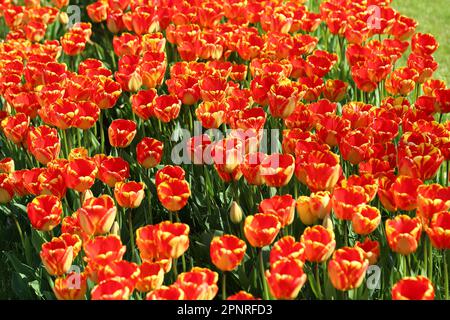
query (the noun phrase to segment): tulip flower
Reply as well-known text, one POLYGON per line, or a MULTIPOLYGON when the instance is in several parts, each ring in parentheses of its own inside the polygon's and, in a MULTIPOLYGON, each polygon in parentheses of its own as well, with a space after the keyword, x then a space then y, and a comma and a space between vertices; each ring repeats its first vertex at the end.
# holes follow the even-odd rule
POLYGON ((128 182, 116 182, 114 190, 114 196, 117 202, 121 207, 128 208, 136 208, 140 206, 143 199, 145 195, 145 185, 141 182, 137 182, 132 181, 128 182))
POLYGON ((328 265, 328 274, 331 282, 336 289, 343 291, 347 291, 359 287, 364 279, 369 263, 365 258, 364 254, 360 250, 356 248, 345 247, 335 251, 328 265))
POLYGON ((186 180, 175 179, 170 181, 165 181, 157 185, 157 192, 158 198, 162 205, 168 210, 172 212, 175 212, 180 210, 186 205, 191 193, 189 185, 186 180))
POLYGON ((190 243, 189 236, 190 229, 187 224, 179 223, 172 223, 168 221, 163 221, 165 222, 160 223, 156 232, 156 241, 157 249, 160 254, 164 253, 165 255, 174 259, 178 258, 184 254, 188 248, 190 243))
POLYGON ((113 121, 108 129, 108 135, 111 146, 119 148, 124 148, 130 145, 136 134, 136 124, 134 121, 122 119, 117 119, 113 121))
POLYGON ((257 213, 257 214, 246 217, 244 224, 244 233, 246 238, 253 247, 261 248, 271 244, 277 235, 281 227, 278 217, 272 214, 261 213, 257 213))
POLYGON ((113 189, 117 182, 121 182, 130 177, 130 166, 128 162, 124 160, 120 157, 107 157, 106 159, 102 160, 99 166, 98 175, 99 179, 113 189))
MULTIPOLYGON (((84 244, 85 260, 91 267, 94 272, 102 268, 112 262, 121 260, 126 250, 126 246, 122 245, 122 243, 119 237, 114 235, 110 235, 106 236, 98 236, 89 241, 84 244)), ((91 275, 95 278, 97 275, 91 275)))
POLYGON ((238 301, 247 300, 260 300, 256 298, 251 294, 244 291, 239 291, 239 292, 235 294, 228 297, 227 300, 240 300, 238 301))
POLYGON ((107 233, 111 228, 114 222, 116 216, 117 210, 113 199, 107 195, 103 195, 97 198, 93 197, 86 200, 78 211, 78 215, 79 223, 82 229, 86 234, 91 235, 99 235, 107 233))
POLYGON ((367 205, 360 205, 357 210, 352 217, 352 225, 353 229, 357 234, 362 235, 367 235, 373 232, 377 228, 381 221, 381 215, 378 209, 374 207, 367 205))
POLYGON ((27 205, 27 213, 33 228, 43 231, 50 231, 57 226, 61 222, 62 208, 62 204, 60 200, 55 196, 49 195, 43 195, 35 198, 27 205))
POLYGON ((182 289, 185 294, 184 300, 212 300, 216 295, 218 291, 217 280, 218 282, 218 274, 206 268, 194 267, 191 271, 180 274, 177 279, 175 285, 182 289))
POLYGON ((332 197, 332 206, 335 214, 338 219, 347 220, 351 220, 356 213, 359 207, 367 202, 368 198, 363 188, 359 186, 353 186, 351 187, 336 187, 333 192, 332 197))
POLYGON ((152 168, 159 164, 161 161, 163 153, 163 143, 155 139, 151 138, 145 137, 137 144, 136 149, 136 155, 138 163, 143 167, 147 169, 152 168))
POLYGON ((270 264, 272 265, 276 262, 280 260, 291 259, 295 259, 303 263, 305 262, 305 256, 304 252, 305 252, 304 244, 300 242, 296 242, 294 237, 290 236, 286 236, 275 242, 270 252, 270 264))
POLYGON ((369 265, 375 265, 377 262, 380 255, 380 243, 377 241, 370 240, 369 238, 365 238, 365 239, 362 243, 356 240, 355 247, 356 248, 360 249, 363 253, 365 257, 369 262, 369 265))
POLYGON ((210 253, 211 259, 213 263, 216 267, 222 271, 231 271, 237 267, 241 262, 244 256, 247 247, 244 241, 232 235, 225 235, 221 237, 214 237, 211 242, 210 247, 210 253))
POLYGON ((136 287, 140 292, 149 292, 157 289, 161 287, 163 283, 164 277, 164 271, 160 265, 156 263, 144 262, 139 266, 140 273, 137 280, 136 287))
POLYGON ((109 279, 101 282, 92 289, 91 294, 91 300, 128 300, 131 294, 131 292, 129 288, 125 282, 115 279, 109 279))
MULTIPOLYGON (((433 214, 429 226, 425 227, 425 230, 432 244, 435 248, 443 250, 450 249, 450 212, 446 211, 442 211, 433 214)), ((446 259, 445 254, 444 255, 444 259, 446 259)))
POLYGON ((273 154, 268 156, 267 156, 261 164, 261 174, 264 180, 266 185, 272 187, 281 187, 288 184, 294 172, 295 162, 293 155, 279 154, 273 154))
POLYGON ((45 268, 50 275, 56 276, 60 276, 64 274, 68 271, 72 264, 73 260, 73 247, 66 244, 65 241, 59 238, 54 238, 49 242, 43 244, 40 252, 40 256, 45 268))
POLYGON ((179 166, 174 166, 168 165, 163 168, 157 171, 157 172, 155 176, 155 183, 157 186, 163 182, 165 181, 180 180, 184 180, 185 176, 185 172, 184 169, 179 166))
POLYGON ((406 215, 399 215, 394 218, 386 220, 386 235, 388 242, 390 248, 395 252, 399 253, 403 255, 407 255, 412 253, 416 251, 418 246, 422 230, 422 226, 418 218, 411 218, 406 215))
POLYGON ((393 286, 391 291, 393 300, 434 300, 435 294, 432 282, 427 278, 423 276, 417 276, 413 277, 408 277, 404 278, 399 281, 393 286))
POLYGON ((185 300, 185 294, 182 288, 181 288, 176 285, 172 285, 168 287, 167 286, 163 286, 148 293, 146 297, 146 300, 185 300))
POLYGON ((281 260, 274 263, 266 273, 267 282, 271 293, 276 299, 295 299, 306 281, 307 277, 302 268, 302 264, 298 262, 298 260, 290 260, 281 260))
POLYGON ((300 242, 304 244, 305 250, 305 256, 307 261, 319 263, 326 261, 332 254, 335 248, 336 244, 334 233, 332 230, 327 229, 320 225, 315 225, 315 226, 306 228, 303 233, 301 237, 300 242))
POLYGON ((65 169, 64 176, 65 181, 68 188, 73 189, 79 192, 83 192, 91 188, 95 181, 96 176, 98 171, 97 166, 94 161, 89 159, 79 158, 78 159, 74 159, 68 163, 65 169))
POLYGON ((64 276, 55 279, 53 290, 57 299, 60 300, 83 300, 87 289, 87 275, 84 273, 78 274, 80 273, 72 272, 64 276))
POLYGON ((131 293, 136 285, 136 284, 140 275, 140 270, 139 266, 134 263, 123 260, 111 262, 98 271, 97 278, 99 283, 112 279, 120 281, 124 283, 129 288, 131 293))
POLYGON ((0 204, 2 204, 10 202, 14 196, 15 193, 13 185, 13 182, 6 173, 0 173, 0 204))
POLYGON ((259 205, 259 211, 262 213, 272 214, 278 217, 282 228, 292 223, 294 218, 295 208, 295 201, 291 195, 286 195, 280 196, 276 195, 269 199, 264 199, 259 205))

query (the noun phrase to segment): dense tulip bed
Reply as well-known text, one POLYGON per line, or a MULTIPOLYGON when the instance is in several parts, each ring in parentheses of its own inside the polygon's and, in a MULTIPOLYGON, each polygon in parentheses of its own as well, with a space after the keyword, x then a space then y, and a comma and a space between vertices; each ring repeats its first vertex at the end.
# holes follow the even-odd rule
POLYGON ((439 46, 432 34, 416 33, 417 22, 390 7, 390 0, 262 0, 151 0, 53 1, 25 0, 22 6, 11 0, 0 0, 0 157, 0 292, 5 298, 36 299, 337 299, 449 299, 450 199, 449 174, 450 146, 450 90, 444 81, 432 77, 438 66, 432 55, 439 46))

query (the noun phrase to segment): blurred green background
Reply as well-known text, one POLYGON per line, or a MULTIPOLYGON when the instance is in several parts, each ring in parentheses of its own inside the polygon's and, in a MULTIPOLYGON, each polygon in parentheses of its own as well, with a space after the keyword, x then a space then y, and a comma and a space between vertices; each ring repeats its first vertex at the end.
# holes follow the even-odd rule
POLYGON ((438 69, 434 75, 434 78, 445 80, 449 86, 450 82, 450 26, 447 24, 450 23, 450 0, 393 0, 392 7, 399 11, 399 12, 416 20, 419 24, 417 31, 424 33, 430 33, 435 36, 440 45, 434 56, 439 65, 438 69))

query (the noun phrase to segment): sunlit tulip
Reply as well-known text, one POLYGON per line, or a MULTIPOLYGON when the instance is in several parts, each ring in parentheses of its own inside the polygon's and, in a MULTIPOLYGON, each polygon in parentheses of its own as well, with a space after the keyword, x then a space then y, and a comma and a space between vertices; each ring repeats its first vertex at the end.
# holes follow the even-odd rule
POLYGON ((97 285, 92 289, 91 294, 91 300, 128 300, 130 296, 131 292, 129 288, 125 282, 115 279, 110 279, 102 282, 97 285))
POLYGON ((369 200, 363 188, 359 186, 354 186, 352 187, 336 187, 333 192, 332 197, 332 205, 334 213, 338 219, 347 220, 351 220, 357 211, 359 206, 364 204, 369 200))
POLYGON ((262 200, 259 206, 259 212, 264 213, 272 214, 278 217, 282 228, 292 223, 294 218, 295 208, 295 201, 291 195, 285 195, 281 196, 277 195, 271 198, 262 200))
POLYGON ((261 174, 267 186, 276 187, 281 187, 288 184, 294 172, 295 163, 294 156, 287 154, 273 154, 268 156, 261 162, 261 174))
POLYGON ((244 256, 247 247, 244 241, 232 235, 225 235, 221 237, 216 237, 212 239, 210 246, 210 252, 211 260, 216 267, 222 271, 230 271, 236 268, 241 262, 244 256))
POLYGON ((0 173, 0 204, 2 204, 10 202, 14 196, 15 190, 14 192, 13 182, 6 173, 0 173))
POLYGON ((133 120, 117 119, 112 122, 108 129, 108 135, 111 146, 119 148, 124 148, 130 145, 136 134, 136 124, 133 120))
POLYGON ((369 238, 364 238, 366 239, 362 242, 356 241, 355 245, 355 249, 356 248, 360 249, 363 253, 365 257, 369 262, 369 265, 373 265, 377 264, 378 259, 380 255, 380 244, 379 242, 374 240, 370 240, 369 238))
POLYGON ((65 181, 68 188, 73 189, 79 192, 83 192, 91 188, 95 181, 96 176, 98 171, 97 166, 93 160, 87 159, 80 158, 72 160, 68 163, 65 169, 64 176, 65 181))
POLYGON ((162 183, 163 182, 167 181, 169 182, 173 180, 184 180, 185 176, 185 172, 183 168, 179 166, 166 165, 165 167, 157 171, 156 175, 155 176, 155 184, 158 185, 162 183))
POLYGON ((27 213, 33 228, 43 231, 50 231, 57 226, 61 222, 62 208, 62 204, 60 200, 55 196, 49 195, 43 195, 35 198, 27 205, 27 213))
POLYGON ((182 289, 185 294, 185 300, 212 300, 216 295, 218 291, 218 285, 217 287, 218 278, 218 274, 206 268, 194 267, 191 271, 180 274, 177 279, 175 283, 178 287, 182 289))
POLYGON ((128 182, 116 182, 114 190, 114 196, 117 202, 121 207, 128 208, 136 208, 140 206, 142 201, 145 196, 145 185, 141 182, 137 182, 132 181, 128 182))
POLYGON ((107 157, 106 159, 102 160, 99 166, 98 177, 99 179, 110 187, 113 188, 117 182, 121 182, 130 177, 130 167, 129 163, 120 157, 107 157))
POLYGON ((275 242, 270 252, 270 264, 272 265, 276 262, 280 260, 288 259, 295 259, 303 263, 305 262, 305 253, 304 255, 305 249, 303 243, 299 242, 296 242, 294 237, 290 236, 286 236, 275 242))
POLYGON ((244 291, 239 291, 239 292, 235 294, 228 297, 227 296, 227 300, 240 300, 238 301, 247 300, 259 300, 256 298, 251 294, 244 291))
POLYGON ((328 274, 331 282, 335 288, 342 291, 346 291, 357 288, 359 287, 364 279, 369 263, 365 258, 362 252, 356 248, 345 247, 335 251, 328 265, 328 274))
POLYGON ((276 299, 295 299, 306 281, 307 277, 303 271, 301 263, 296 260, 289 259, 291 260, 281 260, 274 263, 266 273, 267 282, 271 293, 276 299))
POLYGON ((183 300, 185 299, 185 295, 183 289, 175 285, 172 285, 168 287, 167 286, 163 286, 148 293, 147 297, 146 295, 146 300, 183 300))
POLYGON ((416 251, 418 246, 422 230, 422 226, 418 218, 411 218, 406 215, 399 215, 394 218, 386 220, 386 235, 388 242, 390 248, 395 252, 399 253, 403 255, 407 255, 416 251))
POLYGON ((113 199, 107 195, 103 195, 97 198, 93 197, 85 201, 82 206, 78 211, 78 217, 80 225, 84 232, 90 235, 99 235, 107 233, 111 228, 114 222, 116 216, 117 210, 113 199))
POLYGON ((244 223, 244 233, 246 238, 253 247, 258 247, 260 248, 271 244, 274 240, 280 230, 281 226, 278 217, 272 214, 258 213, 258 214, 247 216, 244 223))
POLYGON ((419 275, 414 277, 407 277, 402 279, 395 284, 392 288, 391 292, 393 300, 434 300, 435 296, 434 288, 432 282, 428 278, 419 275))
POLYGON ((107 236, 98 236, 89 241, 84 244, 85 260, 92 268, 94 272, 99 269, 114 261, 121 261, 127 247, 123 245, 119 237, 114 235, 109 235, 107 236))
POLYGON ((433 246, 438 249, 450 249, 450 211, 442 211, 433 214, 430 224, 425 229, 430 240, 433 246))
POLYGON ((377 228, 381 221, 381 215, 378 209, 374 207, 367 205, 360 205, 352 217, 352 225, 353 229, 357 234, 362 235, 367 235, 373 232, 377 228))
POLYGON ((40 256, 45 268, 50 275, 60 276, 67 272, 72 264, 73 260, 73 247, 66 244, 62 239, 58 238, 54 238, 49 242, 43 244, 40 252, 40 256))
POLYGON ((43 126, 30 128, 28 135, 26 140, 28 149, 32 155, 36 158, 37 161, 44 165, 58 157, 60 151, 61 145, 56 129, 48 127, 49 126, 43 126))
POLYGON ((139 266, 140 273, 136 285, 137 290, 141 292, 147 292, 152 291, 161 287, 163 283, 164 277, 164 271, 160 265, 156 263, 144 262, 139 266))
POLYGON ((122 282, 129 287, 131 293, 132 292, 137 282, 140 275, 140 271, 139 266, 132 262, 122 260, 120 261, 114 261, 105 266, 98 271, 97 279, 99 283, 112 279, 117 280, 122 282))
POLYGON ((305 250, 305 256, 307 261, 320 263, 326 261, 332 254, 335 248, 336 244, 334 233, 332 230, 327 229, 320 225, 315 226, 306 228, 303 233, 301 237, 300 242, 304 244, 305 250))
POLYGON ((174 212, 178 211, 185 207, 189 198, 191 194, 189 183, 185 180, 176 179, 169 181, 165 181, 157 185, 157 192, 158 198, 162 205, 168 210, 174 212))
POLYGON ((138 163, 143 167, 147 169, 152 168, 159 164, 161 161, 163 153, 163 143, 160 141, 149 137, 145 137, 137 144, 136 149, 136 155, 138 163))
POLYGON ((172 223, 168 221, 164 221, 160 223, 156 231, 156 243, 158 252, 174 259, 178 258, 184 254, 188 248, 190 243, 189 236, 190 229, 187 224, 179 223, 172 223))
POLYGON ((27 115, 23 113, 16 113, 15 115, 7 117, 0 122, 2 130, 7 138, 16 144, 21 143, 26 137, 30 121, 27 115))
POLYGON ((54 284, 53 291, 55 295, 58 300, 83 300, 87 289, 87 277, 85 273, 72 272, 62 277, 56 278, 54 284))

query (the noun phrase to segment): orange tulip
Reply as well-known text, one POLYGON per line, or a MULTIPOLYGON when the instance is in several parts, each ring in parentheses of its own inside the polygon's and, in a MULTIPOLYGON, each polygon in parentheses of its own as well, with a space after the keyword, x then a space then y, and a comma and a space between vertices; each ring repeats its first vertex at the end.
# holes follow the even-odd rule
POLYGON ((0 174, 3 173, 11 173, 15 171, 15 164, 13 159, 8 157, 0 160, 0 174))
POLYGON ((114 195, 117 202, 121 207, 128 208, 136 208, 140 206, 143 199, 145 195, 145 187, 144 183, 140 182, 131 181, 129 182, 117 182, 114 189, 114 195))
POLYGON ((49 162, 57 158, 59 154, 61 145, 56 129, 48 127, 49 126, 43 126, 30 128, 26 141, 27 147, 31 154, 35 157, 38 162, 45 165, 49 162))
POLYGON ((97 166, 93 160, 82 158, 77 158, 79 159, 74 159, 68 163, 65 169, 64 176, 65 181, 68 188, 73 189, 79 192, 83 192, 91 188, 95 181, 96 176, 98 171, 97 166))
POLYGON ((117 119, 112 121, 112 122, 108 129, 108 135, 111 146, 119 148, 124 148, 130 145, 136 134, 137 133, 136 128, 137 126, 135 122, 131 120, 121 119, 117 119))
POLYGON ((266 278, 271 294, 277 299, 294 299, 298 296, 299 292, 307 280, 307 275, 303 272, 302 263, 295 259, 279 260, 273 264, 272 263, 270 270, 266 270, 266 278))
POLYGON ((299 261, 303 264, 305 261, 305 249, 304 244, 300 242, 296 242, 294 237, 290 236, 286 236, 275 242, 270 252, 270 264, 272 265, 276 262, 280 260, 291 259, 295 259, 299 261))
POLYGON ((247 247, 244 241, 240 239, 233 235, 226 235, 219 237, 214 237, 211 242, 210 247, 210 254, 211 260, 216 267, 222 271, 231 271, 237 267, 241 262, 244 256, 247 247))
POLYGON ((182 289, 185 294, 185 300, 212 300, 216 295, 218 291, 217 280, 218 282, 218 274, 206 268, 194 267, 191 271, 180 274, 177 279, 175 283, 178 287, 182 289))
POLYGON ((97 276, 98 282, 101 283, 105 281, 113 279, 124 283, 129 289, 132 293, 140 275, 140 271, 139 266, 132 262, 130 262, 123 260, 119 261, 113 261, 108 264, 99 270, 97 276))
POLYGON ((435 294, 432 282, 427 278, 423 276, 417 276, 413 277, 407 277, 402 279, 395 284, 392 288, 392 300, 434 300, 435 294))
POLYGON ((54 238, 49 242, 43 244, 41 249, 40 256, 45 268, 50 275, 56 276, 60 276, 64 274, 68 271, 72 264, 73 260, 73 247, 67 245, 65 241, 59 238, 54 238))
POLYGON ((386 220, 386 235, 390 248, 395 252, 405 255, 415 252, 418 246, 422 230, 422 226, 418 218, 411 218, 406 215, 399 215, 394 218, 386 220))
POLYGON ((183 300, 185 299, 185 295, 183 289, 180 288, 176 285, 172 285, 168 287, 167 286, 163 286, 148 293, 146 297, 146 300, 183 300))
POLYGON ((110 279, 102 282, 97 285, 92 289, 91 294, 91 300, 128 300, 131 294, 130 289, 125 282, 115 279, 110 279))
POLYGON ((113 188, 117 182, 123 181, 129 178, 130 174, 130 166, 128 162, 124 160, 120 157, 108 157, 101 161, 99 166, 98 177, 99 179, 110 187, 113 188))
POLYGON ((247 292, 243 291, 239 291, 239 292, 235 294, 228 297, 227 300, 231 300, 229 301, 236 300, 240 301, 247 300, 261 300, 256 298, 253 295, 247 292))
POLYGON ((10 179, 7 173, 0 173, 0 204, 2 204, 10 202, 14 196, 15 191, 14 190, 13 180, 10 179))
POLYGON ((304 244, 305 250, 305 256, 307 261, 319 263, 326 261, 332 254, 335 248, 336 244, 334 233, 332 230, 327 229, 320 225, 315 225, 315 226, 306 228, 303 233, 301 237, 300 242, 304 244))
POLYGON ((62 204, 60 200, 55 196, 49 195, 43 195, 35 198, 27 205, 27 213, 33 228, 43 231, 50 231, 57 226, 61 222, 62 208, 62 204))
POLYGON ((143 167, 147 169, 152 168, 159 164, 161 161, 163 153, 163 143, 155 139, 151 138, 145 137, 137 144, 136 149, 136 155, 138 163, 143 167))
POLYGON ((168 210, 174 212, 181 210, 186 204, 191 194, 189 183, 185 180, 175 179, 170 181, 165 181, 157 185, 157 192, 158 198, 162 205, 168 210))
POLYGON ((55 279, 53 290, 57 299, 60 300, 83 300, 87 289, 87 275, 84 273, 79 274, 75 272, 71 272, 65 276, 55 279))
POLYGON ((141 292, 147 292, 152 291, 161 287, 163 283, 164 279, 164 271, 160 265, 156 263, 144 262, 139 267, 140 272, 139 277, 136 284, 136 288, 141 292))
POLYGON ((347 220, 351 220, 356 213, 358 209, 358 207, 364 204, 369 200, 363 188, 359 186, 353 186, 351 187, 336 187, 333 192, 332 197, 332 206, 335 214, 338 219, 347 220))
MULTIPOLYGON (((95 272, 105 266, 114 261, 121 261, 127 247, 123 245, 119 237, 115 235, 109 235, 107 236, 98 236, 84 244, 85 260, 90 266, 93 272, 95 272)), ((96 278, 96 274, 90 276, 93 276, 96 278)))
POLYGON ((416 209, 417 203, 418 187, 423 184, 420 179, 403 176, 399 176, 395 181, 392 186, 393 197, 395 202, 395 204, 398 208, 402 210, 409 211, 416 209))
POLYGON ((335 288, 342 291, 346 291, 357 288, 360 286, 365 276, 369 263, 365 258, 364 254, 357 248, 345 247, 335 251, 328 265, 328 274, 331 282, 335 288))
POLYGON ((429 185, 420 185, 417 190, 417 207, 418 205, 417 215, 422 219, 422 223, 427 224, 433 215, 434 213, 450 209, 450 187, 444 187, 438 184, 431 184, 429 185))
POLYGON ((155 183, 157 186, 163 182, 165 181, 180 180, 184 180, 185 176, 185 172, 184 169, 179 166, 166 165, 165 167, 157 171, 156 175, 155 176, 155 183))
POLYGON ((360 249, 363 253, 365 257, 369 262, 369 265, 375 265, 377 262, 380 255, 380 245, 378 241, 373 241, 368 238, 366 238, 362 243, 356 240, 355 247, 356 248, 360 249))
POLYGON ((93 197, 86 200, 78 211, 78 215, 79 223, 82 229, 86 234, 91 235, 99 235, 107 233, 111 228, 114 222, 116 216, 117 210, 113 200, 110 196, 106 195, 102 195, 97 198, 93 197))
POLYGON ((294 172, 295 164, 295 160, 293 156, 289 154, 273 154, 267 156, 261 164, 261 174, 267 186, 274 187, 281 187, 287 185, 292 177, 294 172))
POLYGON ((176 259, 183 255, 189 247, 189 235, 190 229, 187 224, 179 223, 172 223, 168 221, 162 221, 159 225, 156 231, 156 240, 158 252, 163 253, 167 256, 176 259))
POLYGON ((261 174, 261 165, 266 157, 265 153, 258 152, 256 153, 250 153, 245 156, 243 161, 240 165, 240 169, 245 179, 249 185, 256 185, 258 186, 264 184, 264 180, 261 174))
POLYGON ((291 195, 284 195, 282 196, 276 195, 269 199, 264 199, 259 205, 259 212, 264 213, 272 214, 278 217, 282 228, 292 223, 294 218, 295 208, 295 201, 291 195))
POLYGON ((376 230, 381 221, 381 215, 378 209, 374 207, 367 205, 360 205, 352 217, 352 225, 353 229, 357 234, 362 235, 367 235, 371 233, 376 230))
POLYGON ((136 243, 138 247, 142 261, 148 261, 152 262, 159 258, 158 248, 157 243, 157 231, 160 225, 146 225, 148 226, 141 227, 136 230, 136 243))
POLYGON ((249 242, 253 247, 257 247, 261 248, 265 246, 270 245, 274 240, 280 230, 281 226, 278 217, 272 214, 261 213, 257 213, 257 214, 246 217, 244 224, 244 232, 245 236, 249 242))
MULTIPOLYGON (((446 211, 442 211, 433 214, 430 224, 425 229, 430 239, 433 246, 438 249, 450 249, 450 212, 446 211)), ((444 257, 445 260, 445 254, 444 257)))
POLYGON ((2 128, 6 138, 10 140, 16 144, 19 144, 26 138, 29 127, 30 120, 28 116, 23 113, 16 113, 15 115, 9 116, 0 121, 0 127, 2 128))

